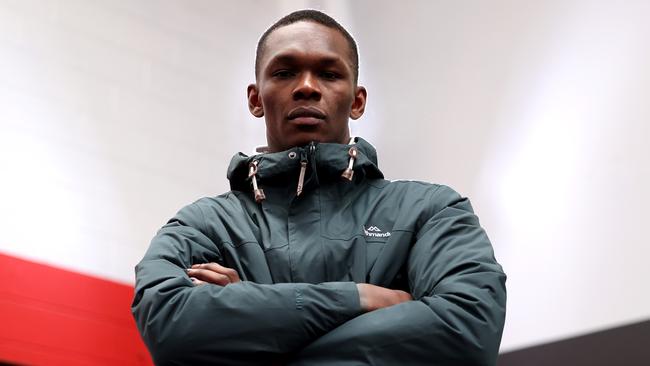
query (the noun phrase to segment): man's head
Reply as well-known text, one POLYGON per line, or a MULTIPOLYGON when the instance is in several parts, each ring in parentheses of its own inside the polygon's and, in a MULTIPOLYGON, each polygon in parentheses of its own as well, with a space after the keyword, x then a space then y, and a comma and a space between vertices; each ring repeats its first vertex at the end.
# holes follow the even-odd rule
POLYGON ((366 89, 357 85, 358 63, 356 43, 346 30, 326 14, 313 10, 303 10, 288 15, 277 22, 262 35, 258 44, 256 60, 256 83, 248 86, 248 102, 251 113, 257 117, 265 117, 268 146, 271 151, 281 151, 313 141, 347 143, 349 139, 348 118, 358 119, 364 113, 366 98, 366 89))
POLYGON ((269 35, 278 28, 296 23, 302 21, 308 21, 320 24, 327 27, 334 29, 341 33, 346 38, 349 48, 349 59, 354 71, 354 79, 355 85, 358 81, 359 59, 357 46, 356 42, 349 32, 334 19, 325 13, 315 10, 308 9, 293 12, 285 16, 276 22, 263 33, 258 42, 256 50, 255 67, 255 74, 257 79, 259 77, 260 65, 260 61, 266 49, 266 41, 269 35))

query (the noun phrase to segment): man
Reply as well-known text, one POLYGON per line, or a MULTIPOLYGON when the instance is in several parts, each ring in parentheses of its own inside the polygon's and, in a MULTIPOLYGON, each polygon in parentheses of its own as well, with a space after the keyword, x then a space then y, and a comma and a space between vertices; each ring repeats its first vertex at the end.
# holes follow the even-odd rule
POLYGON ((348 119, 363 116, 367 90, 357 85, 358 63, 356 44, 346 30, 324 13, 308 10, 292 13, 276 23, 259 40, 256 61, 256 83, 248 87, 248 105, 253 116, 265 118, 268 152, 249 157, 240 153, 233 157, 228 173, 232 191, 217 197, 203 198, 179 211, 157 234, 143 260, 136 267, 137 282, 133 310, 140 331, 156 363, 240 365, 275 364, 308 365, 419 365, 495 365, 505 314, 505 276, 495 260, 490 243, 468 201, 447 187, 419 182, 385 181, 377 166, 375 149, 361 138, 349 139, 348 119))

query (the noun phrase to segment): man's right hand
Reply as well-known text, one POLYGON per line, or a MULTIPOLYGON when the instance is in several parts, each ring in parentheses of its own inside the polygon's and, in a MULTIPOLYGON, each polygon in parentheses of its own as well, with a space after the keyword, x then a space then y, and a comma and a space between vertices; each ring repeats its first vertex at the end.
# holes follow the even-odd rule
POLYGON ((364 312, 368 312, 404 302, 413 300, 412 296, 407 292, 399 290, 394 290, 370 284, 362 283, 357 285, 357 287, 359 294, 361 306, 364 312))
POLYGON ((196 286, 208 283, 223 286, 233 283, 241 282, 239 276, 236 270, 218 264, 213 262, 213 263, 194 264, 192 267, 186 270, 187 273, 192 281, 196 286))

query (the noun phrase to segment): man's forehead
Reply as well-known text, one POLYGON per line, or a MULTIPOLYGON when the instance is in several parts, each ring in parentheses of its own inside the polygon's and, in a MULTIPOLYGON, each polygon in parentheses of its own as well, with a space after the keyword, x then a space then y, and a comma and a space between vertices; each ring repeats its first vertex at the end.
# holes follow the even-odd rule
POLYGON ((276 29, 269 35, 265 42, 263 59, 267 61, 273 58, 285 58, 289 55, 313 56, 325 59, 339 59, 343 61, 349 62, 350 52, 350 48, 346 39, 338 30, 310 21, 300 21, 276 29))

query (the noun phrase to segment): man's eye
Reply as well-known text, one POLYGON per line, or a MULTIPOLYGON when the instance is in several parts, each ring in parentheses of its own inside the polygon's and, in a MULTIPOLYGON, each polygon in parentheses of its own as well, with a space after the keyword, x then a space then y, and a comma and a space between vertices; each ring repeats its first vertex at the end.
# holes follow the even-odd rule
POLYGON ((293 74, 291 71, 285 70, 280 70, 273 73, 274 78, 275 77, 284 78, 288 78, 294 75, 293 74))
POLYGON ((334 72, 326 71, 321 73, 321 77, 325 78, 323 79, 333 80, 337 79, 340 77, 339 74, 338 74, 334 72))

